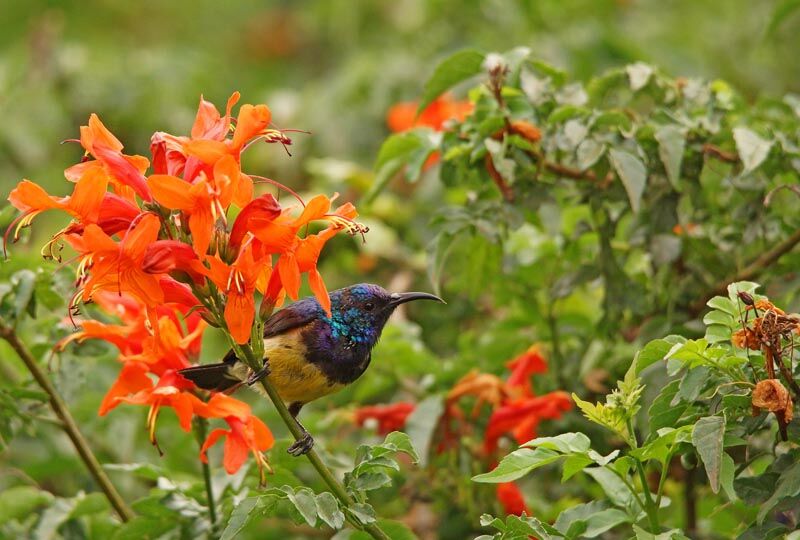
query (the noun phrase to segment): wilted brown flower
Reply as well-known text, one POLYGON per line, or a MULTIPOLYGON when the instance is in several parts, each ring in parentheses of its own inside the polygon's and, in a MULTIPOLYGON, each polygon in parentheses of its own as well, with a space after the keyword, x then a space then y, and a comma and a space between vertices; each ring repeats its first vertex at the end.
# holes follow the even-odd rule
POLYGON ((752 350, 759 350, 761 346, 761 341, 755 332, 749 328, 743 328, 733 333, 731 341, 734 346, 744 349, 744 348, 748 348, 752 350))
POLYGON ((757 383, 752 395, 752 405, 754 414, 759 414, 762 408, 774 413, 784 425, 790 423, 793 417, 793 403, 789 391, 785 388, 781 382, 776 379, 767 379, 757 383))

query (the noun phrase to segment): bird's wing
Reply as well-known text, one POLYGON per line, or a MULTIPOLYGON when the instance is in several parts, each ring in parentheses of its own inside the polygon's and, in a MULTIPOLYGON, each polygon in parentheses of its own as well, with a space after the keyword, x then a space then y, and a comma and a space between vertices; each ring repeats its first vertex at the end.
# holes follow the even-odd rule
POLYGON ((319 316, 320 309, 317 303, 311 299, 304 299, 282 309, 271 316, 265 323, 263 336, 266 338, 274 336, 295 328, 301 327, 311 322, 319 316))

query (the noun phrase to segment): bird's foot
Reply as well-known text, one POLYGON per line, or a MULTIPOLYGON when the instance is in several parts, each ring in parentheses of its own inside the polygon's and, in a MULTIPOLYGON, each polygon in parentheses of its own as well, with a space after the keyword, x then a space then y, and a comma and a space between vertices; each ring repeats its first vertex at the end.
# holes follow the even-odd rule
POLYGON ((313 448, 314 444, 314 440, 312 436, 308 432, 304 432, 303 437, 291 445, 286 451, 293 456, 297 457, 306 454, 313 448))
POLYGON ((247 378, 245 382, 248 386, 252 386, 270 373, 270 369, 268 363, 265 362, 264 366, 256 372, 251 373, 251 375, 247 378))

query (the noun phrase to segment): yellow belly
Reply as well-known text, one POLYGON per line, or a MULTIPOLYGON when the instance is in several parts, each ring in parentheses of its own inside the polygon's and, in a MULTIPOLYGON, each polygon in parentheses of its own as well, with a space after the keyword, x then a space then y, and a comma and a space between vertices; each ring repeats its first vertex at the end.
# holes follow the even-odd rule
MULTIPOLYGON (((265 350, 265 355, 269 360, 270 372, 268 379, 275 387, 282 398, 287 403, 298 402, 305 403, 315 400, 321 397, 338 391, 344 388, 343 384, 329 382, 323 373, 313 364, 305 360, 306 346, 301 342, 299 330, 264 340, 265 350)), ((252 385, 261 394, 265 393, 261 385, 252 385)), ((240 376, 243 380, 246 376, 240 376)))

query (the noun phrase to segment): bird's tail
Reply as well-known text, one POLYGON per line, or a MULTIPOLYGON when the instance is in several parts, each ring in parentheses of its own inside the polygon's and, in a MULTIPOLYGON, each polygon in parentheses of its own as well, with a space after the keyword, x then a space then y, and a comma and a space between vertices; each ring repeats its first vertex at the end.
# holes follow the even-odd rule
POLYGON ((213 364, 207 364, 195 366, 179 370, 179 374, 191 381, 198 387, 205 390, 210 390, 220 392, 230 391, 242 382, 231 375, 230 369, 237 359, 229 354, 222 362, 213 364), (228 357, 232 356, 232 361, 228 357))

